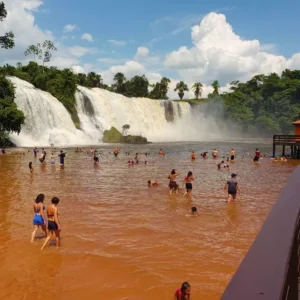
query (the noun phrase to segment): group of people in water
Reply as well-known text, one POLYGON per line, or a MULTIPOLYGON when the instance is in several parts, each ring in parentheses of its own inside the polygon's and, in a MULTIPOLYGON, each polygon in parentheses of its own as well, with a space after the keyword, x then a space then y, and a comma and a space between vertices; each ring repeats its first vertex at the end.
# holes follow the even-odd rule
POLYGON ((57 207, 60 201, 56 196, 51 199, 51 204, 46 208, 44 204, 45 194, 39 194, 36 198, 33 204, 33 210, 34 214, 32 222, 34 226, 34 229, 31 236, 31 242, 33 242, 39 229, 41 229, 46 239, 41 248, 42 251, 46 245, 47 245, 51 238, 55 237, 56 243, 56 247, 60 247, 60 235, 61 227, 60 223, 58 219, 59 212, 57 207), (46 214, 45 212, 46 209, 46 214))
MULTIPOLYGON (((58 205, 60 201, 56 196, 51 199, 51 204, 47 207, 44 205, 45 195, 40 193, 36 198, 33 204, 33 212, 34 214, 32 222, 34 226, 34 229, 31 236, 31 243, 35 240, 38 230, 41 229, 45 238, 45 240, 41 248, 42 251, 53 237, 54 239, 55 237, 56 247, 59 247, 61 243, 60 238, 61 227, 58 216, 59 216, 58 205)), ((226 182, 224 186, 224 191, 227 195, 227 202, 235 201, 237 196, 240 192, 240 186, 237 180, 237 173, 232 173, 230 177, 226 182)), ((168 176, 169 182, 168 188, 170 194, 174 193, 179 194, 179 185, 177 180, 180 175, 176 169, 172 169, 168 176)), ((190 299, 191 289, 191 285, 187 282, 183 282, 181 287, 176 290, 174 296, 175 300, 190 299)), ((192 171, 188 171, 184 177, 183 182, 185 189, 183 196, 192 197, 193 183, 195 179, 192 171)), ((229 170, 229 162, 236 160, 236 153, 233 148, 226 156, 222 156, 222 160, 218 161, 216 161, 217 169, 220 170, 222 165, 229 170)), ((76 148, 75 152, 82 152, 90 154, 89 158, 93 160, 95 164, 99 164, 99 159, 100 155, 96 149, 92 148, 88 150, 76 148)), ((133 160, 128 160, 127 164, 131 166, 135 164, 140 164, 140 155, 150 156, 149 152, 140 153, 136 152, 133 160)), ((41 164, 45 164, 47 155, 46 149, 42 148, 39 160, 41 164)), ((58 156, 60 160, 60 165, 64 165, 66 153, 60 149, 58 156)), ((254 162, 258 162, 262 158, 267 155, 261 156, 260 151, 256 149, 253 159, 254 162)), ((156 180, 148 179, 148 187, 155 187, 162 184, 156 180)), ((52 149, 50 159, 50 164, 55 164, 56 149, 52 149)), ((217 150, 213 149, 211 153, 211 159, 218 160, 219 154, 217 150)), ((116 158, 121 151, 117 146, 112 153, 116 158)), ((208 151, 199 154, 201 158, 206 159, 208 158, 208 151)), ((197 158, 195 151, 192 151, 190 160, 195 161, 197 158)), ((197 207, 193 206, 191 209, 191 214, 193 215, 197 214, 197 207)), ((165 152, 160 148, 159 156, 166 156, 165 152)), ((34 157, 37 157, 39 150, 34 147, 34 157)), ((33 171, 32 162, 29 162, 29 167, 31 174, 33 171)), ((130 152, 126 152, 125 155, 129 156, 130 152)), ((149 163, 145 158, 145 164, 149 163)))

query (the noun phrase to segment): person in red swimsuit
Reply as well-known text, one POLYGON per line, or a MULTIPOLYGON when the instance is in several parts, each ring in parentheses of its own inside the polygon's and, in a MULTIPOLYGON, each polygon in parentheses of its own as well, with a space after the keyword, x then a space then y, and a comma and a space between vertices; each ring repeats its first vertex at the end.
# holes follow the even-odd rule
POLYGON ((182 288, 177 289, 174 296, 174 300, 189 300, 190 298, 190 293, 191 287, 189 283, 188 282, 184 282, 181 287, 182 288))

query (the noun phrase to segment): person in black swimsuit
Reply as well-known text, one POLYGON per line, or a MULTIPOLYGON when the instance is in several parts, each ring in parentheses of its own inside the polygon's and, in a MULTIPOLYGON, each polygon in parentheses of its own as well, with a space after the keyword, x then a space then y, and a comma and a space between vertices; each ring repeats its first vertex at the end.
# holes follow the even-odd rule
POLYGON ((51 238, 55 236, 56 240, 56 247, 60 247, 60 235, 61 227, 58 218, 58 211, 57 206, 60 200, 56 197, 53 197, 51 201, 53 205, 48 206, 47 210, 48 222, 48 229, 49 233, 41 249, 42 251, 44 248, 50 240, 51 238))

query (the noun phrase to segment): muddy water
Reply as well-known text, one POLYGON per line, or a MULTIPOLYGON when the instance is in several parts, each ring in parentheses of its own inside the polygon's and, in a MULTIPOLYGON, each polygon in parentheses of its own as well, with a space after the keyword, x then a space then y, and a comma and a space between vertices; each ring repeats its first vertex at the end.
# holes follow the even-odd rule
POLYGON ((101 154, 99 167, 94 167, 87 154, 75 153, 73 149, 67 149, 65 167, 62 171, 58 164, 42 166, 31 152, 24 155, 13 154, 0 156, 0 299, 7 299, 98 299, 173 299, 174 292, 184 280, 192 284, 192 299, 214 300, 218 299, 255 237, 266 216, 295 167, 295 162, 279 163, 266 159, 254 164, 247 152, 253 153, 258 145, 262 152, 270 152, 269 144, 246 143, 181 143, 160 145, 156 144, 136 147, 128 146, 121 147, 122 153, 116 158, 110 153, 112 146, 97 147, 101 154), (53 244, 40 252, 43 239, 39 237, 33 244, 29 243, 32 230, 32 203, 38 192, 46 195, 46 206, 52 197, 57 195, 61 201, 59 207, 62 230, 62 246, 58 251, 53 244), (185 172, 193 171, 195 179, 192 201, 177 195, 168 196, 167 175, 173 167, 180 172, 180 184, 185 172), (238 157, 229 170, 217 171, 216 162, 210 158, 205 160, 199 158, 193 163, 190 159, 191 150, 195 150, 197 154, 216 147, 224 155, 233 147, 237 150, 238 157), (242 192, 236 204, 226 205, 222 186, 232 171, 237 172, 242 192), (133 153, 137 151, 149 151, 148 165, 142 164, 128 168, 126 151, 133 153), (162 181, 162 186, 155 188, 147 188, 147 179, 162 181), (198 206, 198 216, 190 216, 190 206, 198 206), (33 160, 34 176, 29 176, 28 163, 33 160), (164 159, 156 154, 161 146, 167 154, 164 159), (240 159, 244 154, 245 160, 240 159))

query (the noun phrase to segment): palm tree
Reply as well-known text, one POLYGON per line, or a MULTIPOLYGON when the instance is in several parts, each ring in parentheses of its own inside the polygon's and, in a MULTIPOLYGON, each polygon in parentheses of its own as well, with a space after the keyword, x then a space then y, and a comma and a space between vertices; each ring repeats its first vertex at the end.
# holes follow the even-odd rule
POLYGON ((218 81, 216 79, 212 84, 213 90, 214 88, 213 93, 215 95, 219 95, 219 90, 220 86, 218 81))
POLYGON ((200 98, 202 94, 202 90, 203 86, 201 82, 196 82, 192 87, 192 88, 194 91, 195 96, 198 101, 199 96, 200 98))
POLYGON ((184 91, 189 91, 187 84, 186 84, 182 81, 180 81, 180 82, 176 84, 176 89, 175 87, 174 91, 178 91, 178 94, 181 100, 182 100, 182 99, 184 95, 184 91))

